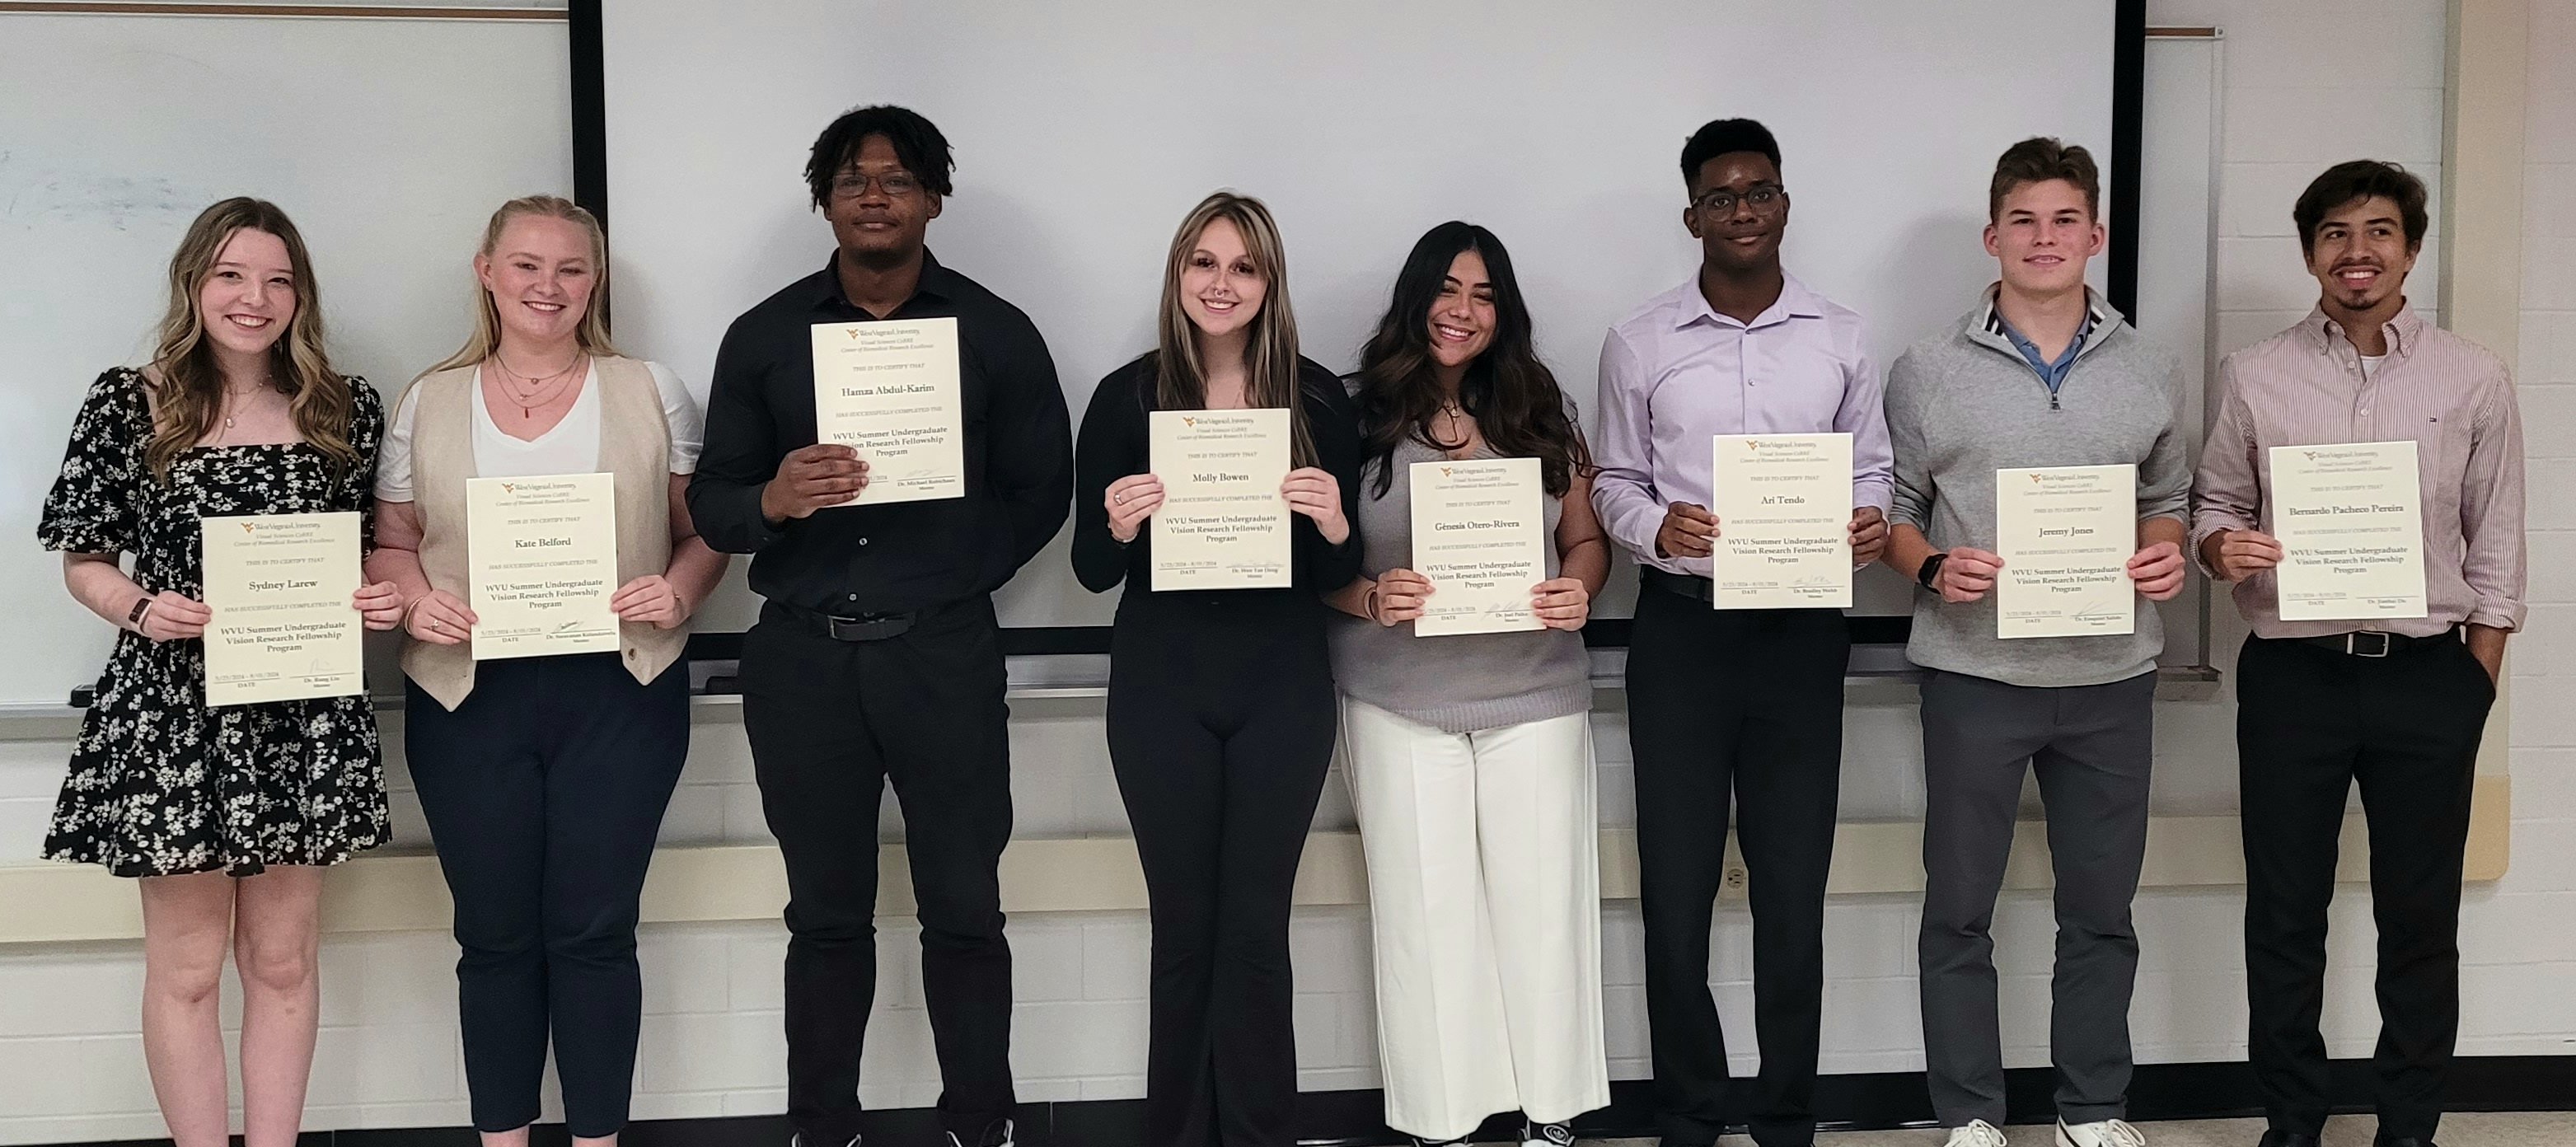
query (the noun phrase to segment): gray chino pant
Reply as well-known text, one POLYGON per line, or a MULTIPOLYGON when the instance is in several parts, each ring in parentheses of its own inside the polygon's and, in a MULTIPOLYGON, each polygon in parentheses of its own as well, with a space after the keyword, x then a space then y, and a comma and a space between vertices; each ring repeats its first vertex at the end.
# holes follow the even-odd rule
POLYGON ((2035 770, 2046 813, 2055 878, 2056 937, 2051 1036, 2058 1114, 2071 1125, 2122 1117, 2133 1064, 2128 1018, 2139 953, 2130 908, 2138 883, 2148 821, 2154 673, 2095 686, 2026 687, 1936 670, 1921 688, 1927 801, 1924 853, 1927 888, 1919 945, 1920 986, 1931 1099, 1943 1126, 2007 1122, 1991 923, 2010 852, 2025 767, 2035 770))

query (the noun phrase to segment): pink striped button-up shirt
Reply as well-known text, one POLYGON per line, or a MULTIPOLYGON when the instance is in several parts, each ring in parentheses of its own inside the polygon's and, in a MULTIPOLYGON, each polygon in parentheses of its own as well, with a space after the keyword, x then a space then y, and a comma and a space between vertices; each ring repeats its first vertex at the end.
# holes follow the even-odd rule
POLYGON ((2428 616, 2368 621, 2281 621, 2274 575, 2265 570, 2234 586, 2235 601, 2258 635, 2268 638, 2319 636, 2358 631, 2430 636, 2462 623, 2517 630, 2526 615, 2523 444, 2512 378, 2499 358, 2472 342, 2429 324, 2409 308, 2385 326, 2388 355, 2366 371, 2356 346, 2320 309, 2277 336, 2230 355, 2222 362, 2219 404, 2196 477, 2191 553, 2198 562, 2204 538, 2225 529, 2273 530, 2268 500, 2270 447, 2412 440, 2417 443, 2428 616))

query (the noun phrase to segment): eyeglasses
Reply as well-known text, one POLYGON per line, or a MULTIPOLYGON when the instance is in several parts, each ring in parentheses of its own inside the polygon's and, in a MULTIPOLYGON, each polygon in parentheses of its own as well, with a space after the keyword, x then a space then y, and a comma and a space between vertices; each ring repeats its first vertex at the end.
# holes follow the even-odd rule
POLYGON ((830 195, 835 199, 848 200, 860 198, 865 194, 868 184, 873 181, 886 197, 893 199, 908 199, 922 192, 922 183, 911 174, 901 171, 873 177, 860 172, 845 172, 835 175, 829 186, 830 195))
POLYGON ((1740 201, 1758 211, 1768 211, 1784 200, 1786 195, 1785 188, 1769 183, 1757 183, 1740 194, 1723 188, 1710 190, 1691 202, 1694 208, 1705 213, 1721 215, 1732 211, 1740 201))

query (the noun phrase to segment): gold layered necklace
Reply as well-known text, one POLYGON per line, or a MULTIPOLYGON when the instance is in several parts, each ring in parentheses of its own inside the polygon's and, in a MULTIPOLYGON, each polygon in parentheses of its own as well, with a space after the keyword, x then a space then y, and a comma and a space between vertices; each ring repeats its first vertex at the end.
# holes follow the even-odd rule
POLYGON ((520 372, 511 367, 496 348, 490 357, 500 373, 501 390, 505 398, 522 411, 523 419, 533 419, 533 411, 547 406, 561 398, 580 376, 577 370, 585 364, 586 355, 578 350, 569 362, 560 369, 540 375, 531 375, 520 372))

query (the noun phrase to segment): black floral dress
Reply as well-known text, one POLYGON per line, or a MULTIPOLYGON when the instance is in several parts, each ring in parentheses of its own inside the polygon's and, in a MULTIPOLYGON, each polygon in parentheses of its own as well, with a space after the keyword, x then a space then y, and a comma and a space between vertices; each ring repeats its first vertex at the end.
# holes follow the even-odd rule
MULTIPOLYGON (((390 830, 377 731, 369 698, 353 696, 209 708, 205 705, 203 647, 199 639, 156 642, 131 631, 121 633, 83 722, 44 846, 49 859, 103 864, 115 875, 136 877, 222 870, 246 876, 268 865, 330 865, 388 840, 390 830)), ((344 473, 320 450, 304 444, 196 447, 177 457, 164 480, 152 477, 142 457, 153 430, 144 379, 138 371, 118 367, 94 382, 75 423, 63 467, 44 505, 38 536, 46 549, 134 555, 132 577, 145 591, 202 595, 200 518, 209 515, 360 511, 371 540, 373 471, 384 425, 382 402, 363 379, 350 378, 354 401, 349 437, 360 461, 344 473)))

